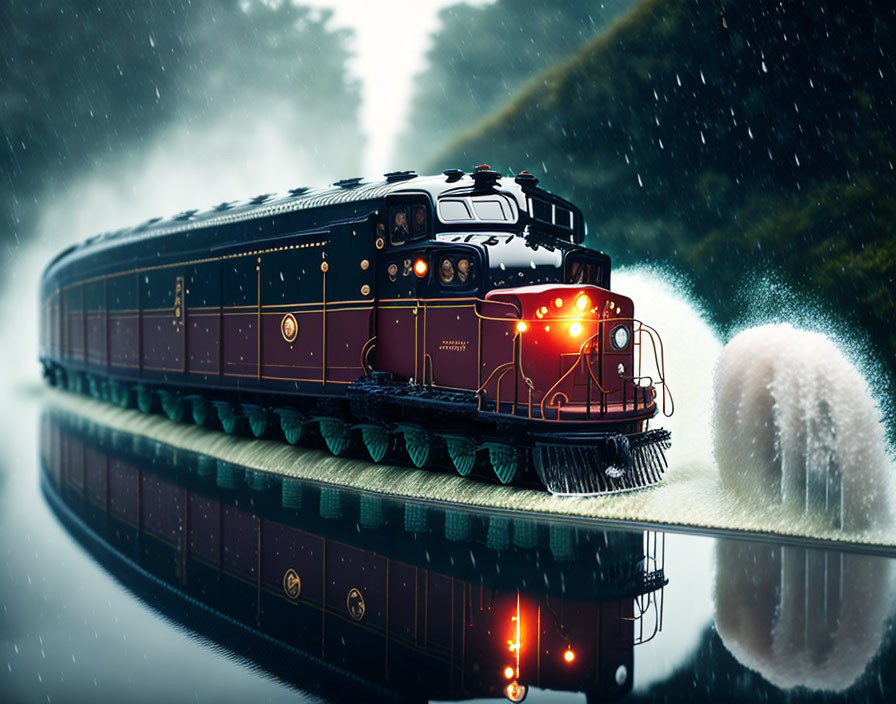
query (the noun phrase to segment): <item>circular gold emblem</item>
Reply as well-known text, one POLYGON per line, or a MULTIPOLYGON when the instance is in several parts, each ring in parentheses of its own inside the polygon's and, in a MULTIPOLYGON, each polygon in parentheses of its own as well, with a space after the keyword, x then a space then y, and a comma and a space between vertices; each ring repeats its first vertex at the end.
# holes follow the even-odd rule
POLYGON ((369 260, 365 259, 361 261, 360 266, 362 270, 366 271, 369 267, 369 260))
POLYGON ((356 588, 352 588, 348 593, 346 600, 346 607, 349 614, 353 620, 360 621, 363 619, 366 611, 366 606, 362 593, 356 588))
POLYGON ((296 339, 298 332, 298 324, 295 317, 292 313, 288 313, 282 317, 280 327, 281 333, 285 341, 291 343, 296 339))
POLYGON ((384 248, 385 244, 385 242, 384 238, 380 237, 378 237, 375 242, 375 244, 376 248, 380 250, 384 248))
POLYGON ((297 573, 293 568, 288 568, 284 574, 283 579, 283 590, 290 599, 295 600, 298 598, 301 592, 301 580, 297 573))
POLYGON ((327 272, 329 267, 327 262, 325 260, 321 265, 321 271, 325 273, 327 272))
POLYGON ((367 296, 370 292, 370 286, 365 284, 361 288, 361 293, 363 296, 367 296))

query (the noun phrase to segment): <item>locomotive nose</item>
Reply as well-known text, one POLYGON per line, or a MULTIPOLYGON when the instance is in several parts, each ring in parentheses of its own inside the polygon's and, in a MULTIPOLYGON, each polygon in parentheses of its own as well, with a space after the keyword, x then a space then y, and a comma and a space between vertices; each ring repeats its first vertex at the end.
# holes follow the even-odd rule
POLYGON ((532 391, 533 401, 543 402, 553 409, 559 403, 569 411, 579 406, 588 418, 592 408, 606 408, 608 403, 623 401, 627 388, 629 398, 638 393, 638 402, 643 408, 645 392, 635 387, 641 386, 634 368, 634 356, 636 323, 631 299, 593 285, 549 284, 491 291, 485 298, 512 304, 520 315, 515 327, 519 343, 521 372, 532 391))
POLYGON ((516 331, 524 335, 524 344, 553 349, 555 353, 578 352, 583 345, 602 349, 611 354, 629 351, 632 334, 633 305, 631 299, 592 285, 564 285, 556 284, 496 290, 489 293, 485 298, 511 303, 517 307, 520 316, 516 331))

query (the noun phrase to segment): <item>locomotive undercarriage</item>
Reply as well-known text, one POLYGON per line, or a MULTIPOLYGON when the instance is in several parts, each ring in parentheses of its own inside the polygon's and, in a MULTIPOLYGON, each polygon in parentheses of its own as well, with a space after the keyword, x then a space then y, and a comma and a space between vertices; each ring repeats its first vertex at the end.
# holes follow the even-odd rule
POLYGON ((282 438, 291 444, 323 445, 335 456, 368 456, 372 460, 432 469, 452 466, 461 476, 546 489, 558 495, 590 495, 632 490, 659 482, 666 467, 665 450, 670 446, 670 433, 663 429, 647 429, 643 415, 608 425, 591 422, 571 422, 543 421, 480 409, 475 393, 423 388, 394 383, 385 375, 373 375, 351 385, 345 397, 284 397, 279 405, 247 393, 197 391, 193 393, 156 384, 138 383, 65 370, 59 366, 47 373, 52 384, 127 408, 136 408, 145 413, 160 412, 173 421, 223 429, 227 434, 282 438))

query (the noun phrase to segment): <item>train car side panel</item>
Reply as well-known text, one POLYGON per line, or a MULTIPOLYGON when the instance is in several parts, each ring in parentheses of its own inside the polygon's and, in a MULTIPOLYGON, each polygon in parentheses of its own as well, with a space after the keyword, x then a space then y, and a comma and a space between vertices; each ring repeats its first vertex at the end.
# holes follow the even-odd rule
POLYGON ((259 354, 260 338, 258 333, 259 301, 260 257, 242 256, 225 258, 222 263, 223 303, 223 314, 221 343, 222 347, 222 371, 225 375, 243 377, 257 377, 259 373, 259 354))
POLYGON ((375 231, 374 215, 362 219, 331 225, 330 238, 324 253, 324 287, 327 382, 349 383, 364 375, 360 353, 372 335, 373 303, 375 292, 374 268, 376 250, 374 245, 375 231))
POLYGON ((76 284, 66 287, 63 294, 65 325, 65 356, 68 362, 83 362, 85 353, 84 340, 83 289, 83 285, 76 284))
POLYGON ((449 302, 445 303, 429 304, 424 308, 426 340, 425 344, 428 366, 428 378, 434 385, 456 389, 476 390, 479 385, 477 363, 480 342, 479 333, 479 320, 475 313, 475 306, 473 302, 449 302))
POLYGON ((222 315, 221 302, 221 262, 217 260, 190 265, 186 272, 184 303, 186 319, 187 371, 196 374, 218 374, 220 370, 220 344, 222 315))
POLYGON ((109 360, 110 367, 124 369, 139 369, 140 359, 138 325, 140 320, 138 305, 137 274, 124 274, 110 277, 107 284, 109 360))
POLYGON ((323 352, 323 309, 322 305, 323 277, 321 265, 320 235, 299 237, 287 241, 283 250, 263 257, 261 272, 262 377, 266 379, 284 379, 308 382, 322 382, 323 352))
POLYGON ((140 279, 142 311, 141 327, 142 351, 142 369, 151 372, 185 372, 185 343, 183 294, 184 284, 183 267, 173 267, 144 272, 140 279))
POLYGON ((107 330, 106 319, 107 315, 106 296, 106 279, 100 279, 86 283, 84 289, 85 311, 85 319, 86 361, 90 365, 104 368, 107 364, 107 330))

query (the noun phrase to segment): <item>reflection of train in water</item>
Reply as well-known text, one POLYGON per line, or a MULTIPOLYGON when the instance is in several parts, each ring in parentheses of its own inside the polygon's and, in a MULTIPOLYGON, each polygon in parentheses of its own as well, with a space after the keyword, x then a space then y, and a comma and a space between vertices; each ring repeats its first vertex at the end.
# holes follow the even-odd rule
POLYGON ((632 300, 610 289, 610 258, 584 246, 584 218, 575 206, 537 187, 537 179, 524 173, 511 180, 483 166, 470 175, 452 169, 437 177, 419 178, 412 172, 392 173, 379 183, 350 179, 323 190, 295 189, 281 198, 263 194, 247 202, 227 203, 96 238, 64 252, 49 265, 42 282, 41 360, 50 381, 148 412, 158 405, 173 419, 218 424, 233 433, 243 424, 258 436, 278 428, 293 443, 313 428, 336 455, 362 442, 375 462, 399 453, 420 466, 449 460, 461 475, 484 471, 506 484, 533 469, 549 490, 559 493, 596 493, 635 488, 660 481, 670 433, 646 424, 669 399, 663 379, 662 345, 655 331, 635 318, 632 300))
POLYGON ((387 501, 372 495, 356 495, 255 473, 54 412, 45 415, 42 430, 43 487, 49 503, 69 528, 117 578, 168 616, 242 654, 286 682, 335 700, 369 700, 388 694, 416 700, 502 696, 519 701, 530 687, 583 692, 595 700, 616 699, 632 689, 634 645, 653 636, 661 622, 662 542, 656 533, 592 530, 387 501))

